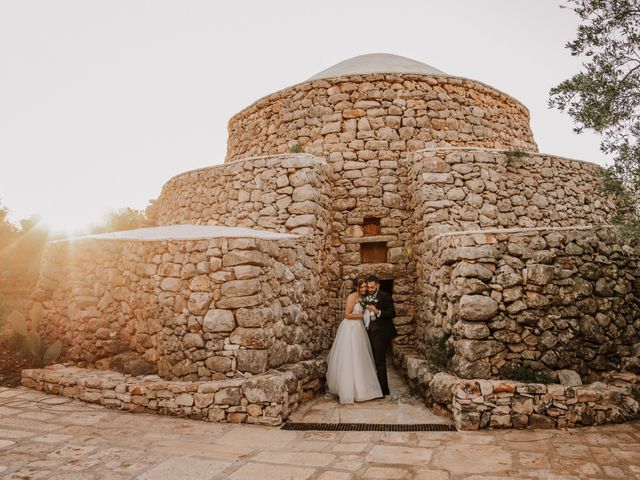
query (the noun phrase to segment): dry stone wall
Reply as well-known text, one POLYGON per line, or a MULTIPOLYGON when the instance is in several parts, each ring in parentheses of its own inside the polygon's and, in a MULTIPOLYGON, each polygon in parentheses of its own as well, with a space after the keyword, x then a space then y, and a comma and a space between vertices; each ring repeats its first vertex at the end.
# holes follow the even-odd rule
POLYGON ((265 97, 230 119, 226 162, 256 155, 282 153, 299 144, 306 153, 328 157, 330 163, 375 159, 391 160, 428 146, 465 145, 493 148, 515 148, 531 150, 537 149, 530 129, 528 110, 513 98, 476 81, 448 76, 398 75, 371 74, 349 76, 306 82, 265 97))
POLYGON ((326 300, 319 289, 322 274, 314 263, 316 252, 311 243, 301 239, 214 238, 209 240, 179 241, 134 241, 88 240, 51 244, 33 300, 43 302, 46 316, 43 326, 48 337, 65 339, 65 358, 81 365, 123 369, 123 362, 132 373, 157 372, 162 378, 201 381, 261 373, 284 364, 312 358, 330 346, 332 328, 327 313, 326 300))
POLYGON ((453 368, 456 374, 465 378, 499 378, 518 367, 527 366, 534 370, 549 370, 552 377, 560 369, 572 369, 590 381, 597 380, 599 372, 626 369, 640 373, 638 357, 640 350, 640 255, 615 237, 611 229, 561 229, 497 230, 444 234, 430 242, 431 255, 426 256, 422 272, 424 296, 419 308, 417 336, 424 347, 433 345, 435 339, 450 335, 449 344, 454 347, 453 368))
POLYGON ((309 235, 316 233, 326 235, 329 227, 328 214, 330 199, 330 169, 323 159, 301 154, 292 154, 253 158, 184 173, 170 179, 164 186, 161 194, 149 211, 157 225, 190 224, 258 228, 264 230, 309 235))
POLYGON ((412 185, 411 209, 415 212, 415 234, 426 241, 443 232, 489 228, 511 228, 556 227, 580 225, 608 224, 615 209, 614 200, 598 194, 600 167, 594 164, 531 152, 517 152, 462 148, 418 151, 410 161, 409 180, 412 185))
MULTIPOLYGON (((403 344, 410 342, 412 331, 415 262, 409 254, 413 242, 411 230, 412 216, 405 206, 409 190, 406 180, 406 169, 398 160, 372 160, 345 161, 343 165, 333 164, 334 175, 340 175, 340 179, 334 182, 332 208, 332 236, 330 246, 331 269, 335 276, 341 279, 341 283, 349 283, 356 276, 374 274, 382 279, 393 280, 393 296, 397 315, 396 320, 399 336, 395 341, 403 344), (363 263, 361 249, 372 243, 383 244, 386 249, 386 257, 375 263, 363 263), (365 219, 376 219, 379 224, 379 231, 373 235, 365 231, 365 219)), ((345 300, 335 288, 330 294, 336 301, 337 311, 345 300)))
POLYGON ((167 381, 153 375, 134 377, 115 372, 86 369, 70 366, 59 365, 33 370, 23 370, 21 384, 34 389, 98 404, 118 410, 137 413, 152 413, 182 417, 214 422, 245 423, 274 426, 282 423, 299 404, 310 399, 321 390, 326 367, 320 360, 304 361, 245 379, 230 379, 215 381, 191 382, 167 381))
POLYGON ((450 376, 441 375, 434 379, 431 384, 434 400, 441 402, 450 402, 455 424, 461 430, 475 430, 485 428, 561 428, 610 424, 636 419, 640 416, 640 405, 638 401, 637 392, 640 377, 633 374, 619 374, 614 373, 606 376, 607 383, 599 382, 587 385, 539 384, 525 384, 513 381, 497 380, 462 381, 450 376))

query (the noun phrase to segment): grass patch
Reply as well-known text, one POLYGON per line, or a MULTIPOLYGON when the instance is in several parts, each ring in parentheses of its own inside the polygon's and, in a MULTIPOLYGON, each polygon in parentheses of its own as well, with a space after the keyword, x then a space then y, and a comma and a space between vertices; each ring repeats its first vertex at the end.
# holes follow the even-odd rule
POLYGON ((455 353, 453 346, 448 341, 451 335, 450 331, 445 333, 438 337, 433 338, 426 352, 426 358, 431 362, 433 366, 440 370, 448 370, 451 366, 451 361, 455 353))
POLYGON ((299 143, 295 143, 289 147, 289 153, 303 153, 303 149, 301 145, 299 143))
POLYGON ((503 378, 524 383, 538 383, 547 384, 556 382, 555 378, 551 375, 549 371, 533 369, 530 365, 518 365, 509 367, 503 369, 501 373, 502 373, 503 378))
POLYGON ((515 167, 521 165, 524 159, 529 156, 529 153, 521 150, 511 150, 504 152, 506 157, 506 164, 509 166, 513 166, 515 167))

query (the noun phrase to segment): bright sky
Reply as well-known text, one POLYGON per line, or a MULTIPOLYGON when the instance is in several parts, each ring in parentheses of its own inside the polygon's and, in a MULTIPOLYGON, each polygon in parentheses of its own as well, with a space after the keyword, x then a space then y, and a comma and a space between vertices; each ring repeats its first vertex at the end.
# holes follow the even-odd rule
POLYGON ((226 123, 231 116, 263 96, 299 82, 347 58, 367 53, 392 53, 412 58, 454 75, 476 79, 514 96, 530 109, 535 138, 541 151, 604 164, 596 135, 575 135, 570 117, 547 108, 548 89, 579 70, 579 64, 563 46, 576 35, 577 17, 554 0, 378 0, 266 1, 10 0, 0 1, 0 201, 10 208, 16 220, 36 213, 52 228, 73 230, 100 221, 107 210, 128 207, 143 209, 173 174, 223 162, 226 149, 226 123))

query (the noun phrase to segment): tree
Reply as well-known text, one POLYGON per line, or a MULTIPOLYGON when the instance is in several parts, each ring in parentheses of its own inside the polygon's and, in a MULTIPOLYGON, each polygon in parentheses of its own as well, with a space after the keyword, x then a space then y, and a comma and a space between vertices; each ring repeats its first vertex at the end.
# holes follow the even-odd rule
POLYGON ((133 209, 128 207, 117 210, 112 210, 107 214, 104 222, 96 226, 92 227, 92 233, 102 233, 128 230, 150 226, 150 222, 147 218, 145 211, 133 209))
POLYGON ((570 8, 580 17, 582 24, 578 27, 577 38, 566 45, 572 55, 584 58, 583 70, 551 89, 549 105, 567 112, 576 123, 575 132, 580 133, 587 128, 602 135, 601 150, 613 156, 613 165, 605 170, 603 185, 606 192, 616 194, 619 200, 618 216, 613 220, 621 226, 623 231, 632 238, 640 239, 640 0, 567 0, 566 8, 570 8))

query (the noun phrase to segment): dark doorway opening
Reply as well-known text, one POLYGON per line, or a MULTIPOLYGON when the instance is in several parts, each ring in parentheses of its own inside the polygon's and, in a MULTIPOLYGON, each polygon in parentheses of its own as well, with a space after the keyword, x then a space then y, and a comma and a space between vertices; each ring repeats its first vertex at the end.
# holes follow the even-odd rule
POLYGON ((393 293, 393 286, 394 280, 390 279, 386 279, 388 280, 380 280, 380 289, 385 292, 389 293, 391 296, 393 293))

